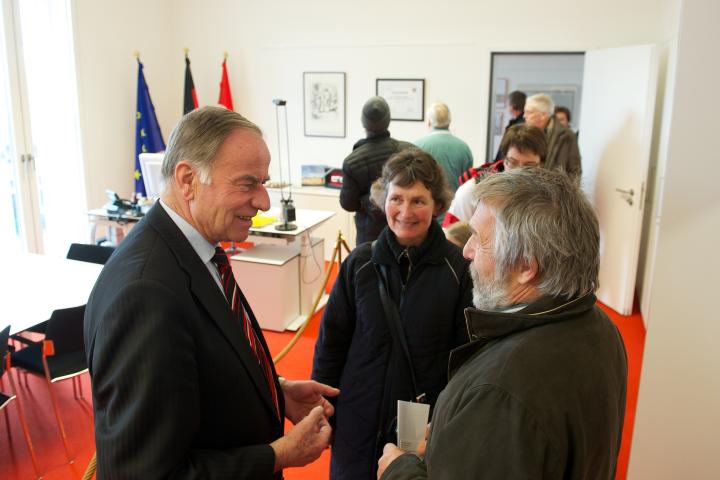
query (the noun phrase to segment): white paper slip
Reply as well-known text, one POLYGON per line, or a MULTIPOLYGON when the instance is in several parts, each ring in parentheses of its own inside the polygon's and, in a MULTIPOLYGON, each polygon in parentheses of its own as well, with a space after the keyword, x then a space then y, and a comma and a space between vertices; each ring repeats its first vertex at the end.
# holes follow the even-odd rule
POLYGON ((415 452, 425 439, 426 426, 428 422, 430 404, 415 403, 398 400, 398 417, 398 446, 406 452, 415 452))

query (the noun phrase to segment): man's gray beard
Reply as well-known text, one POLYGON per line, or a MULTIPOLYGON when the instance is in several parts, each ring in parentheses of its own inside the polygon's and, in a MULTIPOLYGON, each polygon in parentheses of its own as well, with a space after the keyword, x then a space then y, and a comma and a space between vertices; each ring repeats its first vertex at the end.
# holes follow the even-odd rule
POLYGON ((502 279, 498 279, 496 274, 492 278, 488 278, 479 272, 471 262, 469 268, 473 284, 473 303, 476 308, 482 310, 496 310, 504 307, 509 306, 510 302, 506 294, 502 279))

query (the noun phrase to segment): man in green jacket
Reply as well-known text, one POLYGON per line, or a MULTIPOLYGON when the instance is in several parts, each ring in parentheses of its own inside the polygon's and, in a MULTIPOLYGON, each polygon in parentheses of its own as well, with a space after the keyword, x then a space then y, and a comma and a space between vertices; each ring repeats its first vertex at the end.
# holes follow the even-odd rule
POLYGON ((449 131, 451 116, 449 109, 446 104, 437 102, 431 105, 427 112, 428 125, 431 129, 430 133, 424 137, 414 142, 417 146, 431 155, 443 168, 452 191, 456 192, 459 186, 458 178, 462 173, 472 167, 473 161, 472 153, 467 144, 449 131))

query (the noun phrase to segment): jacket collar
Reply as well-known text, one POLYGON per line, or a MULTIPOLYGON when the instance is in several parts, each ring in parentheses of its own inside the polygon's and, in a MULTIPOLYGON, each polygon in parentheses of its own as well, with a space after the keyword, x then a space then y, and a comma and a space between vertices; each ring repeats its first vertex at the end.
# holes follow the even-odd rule
MULTIPOLYGON (((264 374, 245 336, 226 299, 220 290, 204 264, 187 239, 170 217, 160 205, 154 205, 145 216, 145 220, 164 240, 173 254, 180 268, 186 272, 190 285, 190 289, 197 302, 203 306, 212 320, 229 342, 240 358, 254 384, 259 395, 263 400, 273 417, 277 418, 274 404, 270 394, 264 374)), ((240 296, 254 328, 259 332, 259 327, 253 313, 244 296, 240 296)), ((272 358, 262 335, 258 333, 259 337, 268 357, 272 358)), ((279 398, 281 411, 283 413, 283 401, 279 398)))
POLYGON ((380 234, 377 240, 377 248, 373 249, 372 259, 373 263, 389 265, 394 263, 399 264, 402 256, 406 250, 413 265, 416 265, 422 262, 435 263, 441 263, 446 253, 445 245, 447 241, 440 226, 432 219, 429 229, 428 234, 421 244, 417 246, 405 247, 399 244, 395 235, 390 228, 386 226, 380 234))
POLYGON ((386 131, 375 133, 371 132, 367 132, 367 137, 358 141, 354 144, 353 149, 354 150, 367 143, 381 140, 390 137, 390 133, 387 129, 386 131))
POLYGON ((473 340, 482 338, 489 339, 505 336, 527 329, 564 320, 569 316, 574 316, 591 308, 595 304, 596 298, 594 294, 588 294, 583 296, 570 299, 559 297, 544 296, 532 302, 520 312, 508 313, 480 310, 473 308, 465 308, 465 315, 469 338, 473 340))
POLYGON ((516 313, 508 313, 485 311, 472 308, 465 308, 466 323, 470 342, 451 351, 448 367, 448 379, 450 379, 459 368, 490 341, 533 328, 563 321, 569 318, 573 318, 593 308, 596 301, 595 295, 591 293, 583 296, 567 299, 560 297, 542 297, 531 303, 521 311, 516 313))

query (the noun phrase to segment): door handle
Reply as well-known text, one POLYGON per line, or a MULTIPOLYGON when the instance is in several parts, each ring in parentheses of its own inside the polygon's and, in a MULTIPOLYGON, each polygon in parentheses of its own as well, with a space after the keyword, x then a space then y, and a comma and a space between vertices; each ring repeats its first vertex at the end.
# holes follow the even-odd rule
POLYGON ((615 188, 615 191, 621 193, 624 197, 625 201, 631 206, 632 206, 634 202, 633 203, 634 190, 632 189, 626 190, 618 188, 615 188))

